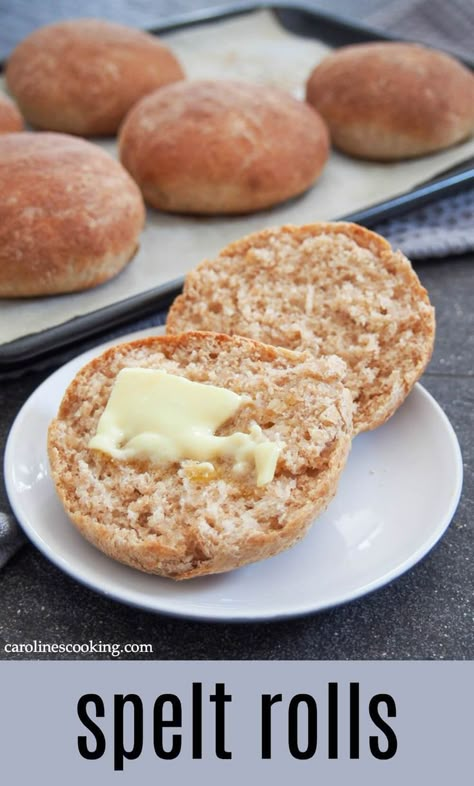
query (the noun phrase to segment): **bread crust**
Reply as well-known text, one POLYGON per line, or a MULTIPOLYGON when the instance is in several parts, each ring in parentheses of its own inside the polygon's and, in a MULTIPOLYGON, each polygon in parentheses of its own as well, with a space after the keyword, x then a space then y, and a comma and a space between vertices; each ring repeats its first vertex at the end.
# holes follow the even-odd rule
POLYGON ((19 111, 13 102, 7 96, 0 92, 0 134, 16 132, 21 131, 24 126, 22 117, 19 111))
POLYGON ((407 258, 400 252, 394 252, 384 238, 360 226, 344 222, 328 222, 302 226, 284 226, 252 234, 227 246, 215 260, 206 260, 186 276, 183 293, 174 301, 167 318, 167 333, 172 334, 187 330, 212 330, 241 335, 299 351, 308 350, 315 354, 334 353, 343 358, 348 366, 347 384, 355 401, 354 433, 375 428, 385 422, 401 404, 429 362, 434 344, 435 318, 428 296, 407 258))
POLYGON ((119 24, 97 19, 75 19, 47 25, 33 32, 16 47, 7 63, 6 78, 9 90, 15 97, 26 119, 37 128, 89 136, 114 135, 131 106, 148 93, 164 85, 184 78, 184 71, 173 53, 153 35, 119 24))
POLYGON ((119 163, 97 146, 83 140, 62 134, 22 132, 0 136, 0 191, 3 195, 0 204, 0 296, 9 298, 34 296, 79 291, 102 283, 118 273, 134 255, 145 217, 143 201, 137 186, 119 163))
POLYGON ((68 515, 86 539, 113 559, 147 572, 180 579, 225 571, 275 555, 299 540, 333 496, 350 448, 352 401, 343 385, 344 365, 337 357, 317 360, 307 354, 293 353, 239 337, 194 332, 182 335, 147 338, 113 347, 83 368, 66 391, 58 413, 49 428, 48 449, 52 476, 59 496, 68 515), (87 448, 109 396, 115 376, 123 366, 138 366, 162 369, 203 383, 218 384, 252 399, 218 430, 219 434, 247 431, 251 422, 259 423, 267 439, 285 442, 272 483, 257 488, 253 471, 240 477, 222 460, 216 464, 216 477, 206 480, 193 478, 188 463, 153 465, 149 462, 120 462, 87 448))
POLYGON ((120 132, 119 143, 121 161, 140 185, 146 201, 156 208, 172 212, 206 214, 244 213, 263 209, 308 190, 320 174, 329 154, 329 143, 327 130, 320 116, 306 104, 275 88, 231 81, 191 81, 169 86, 148 96, 137 104, 128 115, 120 132))
POLYGON ((306 100, 319 111, 328 124, 333 144, 341 150, 353 156, 377 160, 395 160, 419 156, 449 147, 466 139, 474 132, 474 74, 450 55, 416 44, 389 42, 378 42, 342 47, 322 60, 312 72, 307 82, 306 100))

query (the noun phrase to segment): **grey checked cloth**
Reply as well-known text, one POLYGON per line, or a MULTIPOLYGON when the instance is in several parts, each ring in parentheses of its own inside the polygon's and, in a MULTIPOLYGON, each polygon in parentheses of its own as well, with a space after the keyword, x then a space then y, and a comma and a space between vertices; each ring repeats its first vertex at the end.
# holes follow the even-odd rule
POLYGON ((11 558, 26 540, 12 515, 0 512, 0 568, 11 558))
MULTIPOLYGON (((380 223, 375 229, 410 258, 415 260, 461 254, 474 250, 474 188, 411 212, 405 216, 380 223)), ((474 0, 391 0, 378 4, 378 9, 364 15, 361 20, 373 26, 391 33, 448 49, 472 60, 474 36, 474 0)), ((81 14, 108 17, 131 24, 151 26, 168 14, 192 10, 204 5, 196 0, 183 0, 179 2, 144 0, 105 0, 101 2, 85 0, 81 6, 81 14)), ((0 15, 3 3, 9 7, 1 25, 0 44, 4 47, 10 43, 10 49, 16 42, 15 18, 24 23, 23 36, 36 26, 56 18, 77 16, 76 0, 46 0, 42 5, 18 0, 11 3, 6 0, 0 0, 0 15)), ((0 512, 0 569, 16 552, 25 540, 12 514, 0 512)), ((156 315, 154 319, 128 326, 127 330, 139 329, 163 322, 163 315, 156 315)), ((57 358, 61 363, 69 358, 57 358)), ((218 2, 207 2, 209 7, 218 2)))
POLYGON ((376 231, 388 239, 393 247, 401 249, 410 259, 417 260, 428 258, 450 256, 466 253, 474 249, 474 188, 415 210, 404 216, 380 223, 375 227, 376 231))
POLYGON ((401 38, 412 39, 436 47, 448 50, 459 57, 472 61, 474 57, 474 0, 389 0, 376 5, 380 6, 364 16, 364 22, 401 38))

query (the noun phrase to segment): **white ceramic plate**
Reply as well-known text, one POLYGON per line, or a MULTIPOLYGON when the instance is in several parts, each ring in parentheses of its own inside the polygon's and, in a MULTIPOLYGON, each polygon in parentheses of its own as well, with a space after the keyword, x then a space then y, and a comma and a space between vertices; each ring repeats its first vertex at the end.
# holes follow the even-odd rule
MULTIPOLYGON (((156 612, 212 620, 249 620, 281 618, 320 610, 351 600, 388 583, 418 562, 441 537, 454 515, 462 485, 462 461, 457 438, 445 414, 425 389, 418 384, 398 412, 382 428, 356 437, 334 501, 302 542, 280 555, 230 573, 178 582, 144 574, 112 561, 85 541, 72 525, 57 498, 49 472, 46 445, 47 426, 56 412, 66 387, 80 367, 105 347, 99 347, 80 356, 53 373, 29 398, 15 420, 8 439, 5 460, 5 478, 9 498, 16 515, 29 538, 57 566, 92 589, 123 602, 156 612)), ((132 336, 150 335, 150 331, 143 331, 132 336)))

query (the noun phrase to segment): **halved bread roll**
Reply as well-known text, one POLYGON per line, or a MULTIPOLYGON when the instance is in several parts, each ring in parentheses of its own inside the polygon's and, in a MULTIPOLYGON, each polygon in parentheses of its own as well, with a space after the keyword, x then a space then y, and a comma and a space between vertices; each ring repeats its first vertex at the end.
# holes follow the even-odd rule
POLYGON ((187 275, 183 294, 176 299, 168 315, 167 332, 174 333, 189 330, 211 330, 241 335, 296 351, 309 350, 316 356, 333 353, 344 359, 348 366, 347 385, 355 398, 354 433, 377 427, 388 419, 403 401, 425 368, 431 356, 435 331, 434 312, 427 295, 409 261, 401 252, 394 252, 387 241, 375 233, 354 224, 336 222, 299 226, 285 226, 256 233, 226 246, 216 259, 205 261, 187 275))
POLYGON ((52 475, 60 498, 69 517, 88 540, 112 558, 144 571, 178 579, 225 571, 275 555, 301 539, 316 516, 325 509, 334 494, 350 448, 352 401, 342 382, 345 371, 344 362, 334 357, 316 359, 309 354, 294 353, 243 338, 198 332, 174 336, 154 337, 118 345, 85 366, 71 383, 49 430, 48 446, 52 475), (273 479, 258 487, 253 469, 237 473, 228 458, 217 459, 214 472, 203 474, 196 462, 121 461, 88 446, 121 368, 158 369, 196 382, 218 386, 249 398, 215 433, 222 436, 250 430, 257 423, 266 440, 282 445, 273 479))

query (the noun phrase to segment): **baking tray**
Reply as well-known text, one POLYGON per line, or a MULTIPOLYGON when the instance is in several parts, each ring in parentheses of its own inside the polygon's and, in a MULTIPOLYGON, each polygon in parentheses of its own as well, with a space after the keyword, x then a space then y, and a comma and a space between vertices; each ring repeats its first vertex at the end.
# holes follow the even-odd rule
MULTIPOLYGON (((134 320, 154 314, 167 308, 182 288, 184 278, 180 277, 138 294, 76 317, 59 324, 0 345, 0 373, 23 369, 30 363, 55 354, 58 350, 111 330, 134 320)), ((168 18, 164 24, 152 28, 150 32, 162 35, 174 31, 208 22, 215 22, 253 12, 263 8, 272 11, 284 28, 290 32, 310 38, 314 37, 332 46, 339 46, 347 44, 384 38, 390 40, 390 36, 317 10, 304 3, 289 7, 284 3, 239 3, 168 18)), ((474 184, 474 170, 471 163, 470 168, 463 164, 460 171, 444 176, 404 194, 350 214, 333 218, 354 221, 368 227, 374 226, 380 221, 396 216, 444 196, 450 195, 474 184)))

